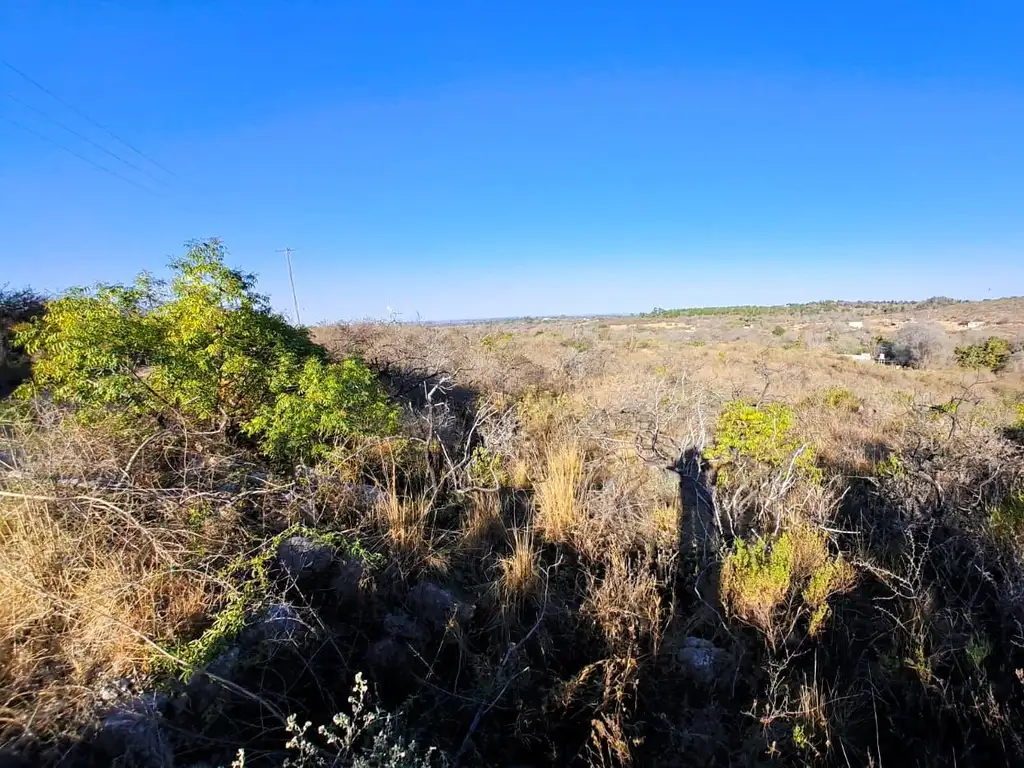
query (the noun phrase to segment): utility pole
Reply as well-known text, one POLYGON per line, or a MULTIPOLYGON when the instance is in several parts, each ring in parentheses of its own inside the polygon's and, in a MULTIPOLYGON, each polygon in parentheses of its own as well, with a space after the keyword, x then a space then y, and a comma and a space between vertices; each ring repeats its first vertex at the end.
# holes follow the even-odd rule
POLYGON ((291 255, 294 250, 290 246, 274 251, 280 253, 285 253, 286 257, 295 313, 296 324, 301 326, 301 321, 299 313, 291 260, 291 255))

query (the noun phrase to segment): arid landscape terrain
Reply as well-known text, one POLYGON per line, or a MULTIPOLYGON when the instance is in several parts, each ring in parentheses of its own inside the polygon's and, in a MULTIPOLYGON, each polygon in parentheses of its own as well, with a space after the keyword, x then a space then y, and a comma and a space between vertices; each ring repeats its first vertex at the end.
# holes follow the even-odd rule
POLYGON ((262 304, 251 280, 227 268, 215 242, 194 245, 168 294, 150 285, 81 294, 9 315, 3 343, 10 371, 32 359, 35 375, 2 403, 0 441, 0 688, 3 765, 314 766, 494 765, 695 766, 703 765, 990 766, 1024 762, 1024 299, 660 310, 636 317, 524 320, 437 326, 369 321, 294 330, 262 304))

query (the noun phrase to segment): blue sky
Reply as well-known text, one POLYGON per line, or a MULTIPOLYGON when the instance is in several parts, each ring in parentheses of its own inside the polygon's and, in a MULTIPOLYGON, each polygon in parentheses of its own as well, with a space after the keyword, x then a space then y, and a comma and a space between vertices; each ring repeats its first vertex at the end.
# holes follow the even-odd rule
POLYGON ((284 260, 274 249, 292 245, 303 321, 384 315, 389 304, 409 319, 645 311, 649 308, 843 298, 987 297, 1024 294, 1024 5, 956 2, 764 3, 192 2, 8 0, 0 5, 0 57, 159 162, 171 176, 0 64, 0 282, 52 290, 97 280, 124 281, 142 268, 159 272, 188 238, 222 236, 235 263, 259 274, 261 287, 283 311, 291 306, 284 260), (147 188, 108 175, 24 129, 31 129, 147 188), (140 173, 55 124, 54 119, 147 171, 140 173))

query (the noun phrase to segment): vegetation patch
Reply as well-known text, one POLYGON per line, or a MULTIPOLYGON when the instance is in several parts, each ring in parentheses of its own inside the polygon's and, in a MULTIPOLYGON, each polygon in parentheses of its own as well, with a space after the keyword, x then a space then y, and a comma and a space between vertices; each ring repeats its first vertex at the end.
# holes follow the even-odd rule
POLYGON ((955 347, 956 362, 960 367, 972 369, 986 369, 995 372, 1003 370, 1011 358, 1012 350, 1010 343, 1004 339, 992 336, 980 343, 955 347))
POLYGON ((99 285, 92 289, 76 288, 48 304, 46 314, 18 332, 17 339, 35 359, 34 379, 19 390, 25 397, 44 391, 57 401, 74 405, 87 419, 114 408, 124 412, 182 418, 238 431, 256 440, 265 455, 290 462, 314 459, 355 435, 388 433, 395 429, 398 417, 375 377, 359 359, 329 362, 325 350, 312 342, 305 330, 293 327, 270 310, 267 298, 254 292, 255 278, 224 266, 224 246, 215 240, 193 244, 185 257, 171 264, 174 277, 168 287, 143 272, 132 286, 99 285))
POLYGON ((812 448, 800 442, 793 434, 795 414, 791 406, 781 403, 773 403, 758 405, 745 401, 732 401, 726 404, 716 423, 714 445, 706 452, 709 459, 726 462, 740 460, 747 460, 775 467, 791 465, 794 470, 812 478, 820 477, 820 472, 816 466, 816 454, 812 448))

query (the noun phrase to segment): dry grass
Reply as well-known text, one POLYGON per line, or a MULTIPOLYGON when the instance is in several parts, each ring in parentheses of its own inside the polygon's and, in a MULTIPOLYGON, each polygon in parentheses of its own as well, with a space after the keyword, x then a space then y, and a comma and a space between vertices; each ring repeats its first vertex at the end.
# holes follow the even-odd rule
POLYGON ((53 512, 51 504, 7 498, 0 501, 3 534, 0 538, 0 654, 5 672, 0 695, 10 705, 45 679, 43 723, 52 717, 57 720, 81 703, 81 696, 68 691, 95 685, 104 679, 144 674, 155 657, 152 643, 166 643, 186 632, 207 613, 211 582, 200 574, 176 573, 150 542, 126 534, 111 542, 111 534, 117 524, 98 509, 71 517, 53 512))
POLYGON ((541 575, 538 552, 534 543, 533 532, 528 528, 516 528, 511 535, 511 552, 499 558, 497 588, 503 612, 515 616, 530 599, 537 598, 541 583, 541 575))
MULTIPOLYGON (((230 445, 203 446, 160 431, 99 435, 48 411, 33 416, 36 431, 0 443, 0 487, 12 495, 0 498, 0 697, 10 720, 28 722, 40 708, 69 710, 106 676, 144 677, 156 643, 166 646, 208 624, 221 587, 214 577, 228 557, 268 540, 280 520, 324 527, 387 555, 387 586, 364 594, 366 611, 321 614, 343 624, 330 640, 343 645, 334 676, 377 663, 364 646, 399 648, 381 678, 401 677, 394 700, 405 697, 430 737, 446 748, 465 746, 464 764, 495 764, 542 743, 545 762, 602 765, 708 764, 807 763, 892 764, 955 727, 978 740, 977 709, 988 700, 989 675, 1016 686, 995 664, 973 664, 973 678, 939 680, 945 669, 966 668, 962 648, 973 637, 1003 664, 1014 651, 996 647, 1004 624, 990 622, 1024 592, 1017 537, 1004 535, 1000 550, 989 549, 987 522, 1021 480, 1010 444, 1001 437, 1024 393, 1024 377, 863 365, 836 356, 837 349, 890 330, 888 317, 868 318, 862 334, 838 317, 685 318, 685 322, 573 321, 454 328, 372 325, 320 330, 337 350, 358 350, 382 369, 405 407, 404 437, 358 446, 304 484, 250 467, 230 445), (678 567, 679 478, 664 469, 685 447, 708 448, 722 405, 737 399, 786 403, 795 410, 794 433, 816 451, 822 476, 793 479, 774 465, 752 468, 734 485, 712 483, 722 526, 692 573, 678 567), (416 617, 408 587, 427 581, 476 610, 453 610, 443 639, 422 631, 392 638, 378 617, 416 617), (700 683, 677 655, 697 638, 730 659, 729 679, 700 683), (837 707, 855 724, 882 722, 901 733, 916 731, 916 748, 855 736, 838 751, 837 707), (427 413, 415 371, 458 371, 463 394, 427 413), (496 459, 495 492, 482 492, 458 459, 481 445, 496 459), (427 435, 446 475, 425 465, 427 435), (258 473, 258 493, 238 477, 258 473), (948 517, 934 513, 939 492, 948 517), (379 492, 362 493, 375 477, 379 492)), ((985 722, 1011 722, 1020 708, 999 704, 985 722)), ((339 700, 330 675, 316 678, 328 702, 339 700)))
POLYGON ((585 457, 579 443, 569 441, 548 446, 545 456, 543 479, 537 484, 536 493, 537 513, 536 524, 547 540, 557 543, 566 543, 573 531, 579 528, 585 518, 584 495, 584 473, 585 457))
POLYGON ((471 494, 471 502, 466 513, 461 535, 461 542, 463 546, 472 551, 487 550, 492 544, 495 539, 503 530, 501 500, 499 494, 488 492, 476 491, 471 494))
POLYGON ((390 545, 394 552, 410 562, 423 561, 429 556, 431 548, 428 538, 428 523, 432 512, 430 497, 425 494, 411 497, 403 497, 393 490, 381 496, 376 505, 376 513, 390 545))
POLYGON ((623 553, 615 551, 610 554, 603 577, 593 577, 587 602, 587 610, 601 630, 610 649, 619 653, 637 652, 640 648, 656 650, 660 643, 662 602, 657 577, 648 569, 631 564, 623 553))

